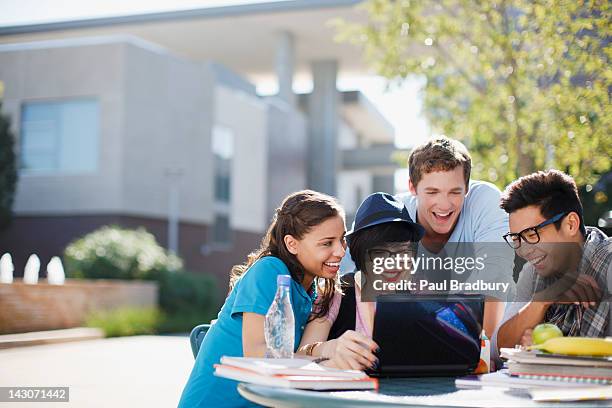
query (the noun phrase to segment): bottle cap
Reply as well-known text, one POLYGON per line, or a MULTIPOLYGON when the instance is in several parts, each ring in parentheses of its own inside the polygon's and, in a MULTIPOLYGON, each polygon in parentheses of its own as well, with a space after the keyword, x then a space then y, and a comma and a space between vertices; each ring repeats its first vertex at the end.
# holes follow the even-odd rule
POLYGON ((286 275, 278 275, 277 278, 277 285, 281 286, 290 286, 291 278, 291 277, 292 276, 284 274, 286 275))
POLYGON ((484 340, 489 340, 488 336, 486 334, 484 329, 482 329, 481 335, 481 339, 484 340))

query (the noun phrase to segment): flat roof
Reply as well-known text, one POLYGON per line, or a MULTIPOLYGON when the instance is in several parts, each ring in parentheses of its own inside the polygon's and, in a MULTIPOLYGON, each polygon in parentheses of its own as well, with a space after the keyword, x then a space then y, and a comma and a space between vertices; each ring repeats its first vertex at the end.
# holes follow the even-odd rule
POLYGON ((287 31, 294 35, 296 79, 302 76, 310 76, 310 65, 314 60, 337 59, 341 73, 358 74, 370 73, 359 48, 353 45, 334 41, 337 34, 330 21, 337 18, 355 22, 366 22, 366 13, 354 7, 364 0, 287 0, 234 5, 210 6, 191 9, 72 20, 8 26, 0 27, 0 44, 5 44, 80 37, 95 37, 111 35, 128 35, 138 37, 168 49, 173 53, 197 61, 214 61, 222 64, 256 82, 274 75, 274 64, 279 32, 287 31))

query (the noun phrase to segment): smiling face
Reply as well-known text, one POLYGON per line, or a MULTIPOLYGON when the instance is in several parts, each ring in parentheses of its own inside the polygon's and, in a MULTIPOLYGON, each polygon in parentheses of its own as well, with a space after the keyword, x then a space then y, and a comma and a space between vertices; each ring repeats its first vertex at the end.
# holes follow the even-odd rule
MULTIPOLYGON (((521 246, 515 251, 518 255, 534 266, 537 273, 544 277, 557 275, 569 269, 575 262, 571 262, 581 251, 581 236, 579 232, 579 217, 573 212, 561 219, 561 225, 558 230, 553 223, 538 229, 539 242, 531 245, 521 240, 521 246)), ((511 233, 518 233, 524 230, 538 225, 547 219, 542 215, 538 206, 532 205, 517 210, 509 214, 509 225, 511 233)), ((537 240, 533 231, 526 231, 527 239, 537 240)))
POLYGON ((367 250, 365 261, 365 273, 369 279, 381 279, 385 282, 397 282, 401 280, 409 280, 412 269, 412 259, 415 255, 416 251, 416 243, 410 242, 396 242, 378 245, 367 250), (391 268, 384 268, 385 260, 391 257, 394 261, 391 268), (382 273, 375 273, 374 270, 375 263, 382 269, 382 273))
POLYGON ((436 171, 424 174, 415 187, 410 181, 409 188, 412 194, 416 196, 418 204, 417 222, 425 228, 427 238, 449 238, 460 214, 467 190, 463 167, 458 165, 451 171, 436 171))
POLYGON ((334 216, 311 228, 302 238, 298 239, 290 235, 285 236, 285 244, 290 253, 294 255, 303 267, 305 272, 304 280, 302 283, 305 288, 309 288, 314 278, 319 277, 327 279, 334 279, 338 272, 341 260, 345 254, 346 244, 344 237, 345 233, 345 228, 344 219, 339 216, 334 216))

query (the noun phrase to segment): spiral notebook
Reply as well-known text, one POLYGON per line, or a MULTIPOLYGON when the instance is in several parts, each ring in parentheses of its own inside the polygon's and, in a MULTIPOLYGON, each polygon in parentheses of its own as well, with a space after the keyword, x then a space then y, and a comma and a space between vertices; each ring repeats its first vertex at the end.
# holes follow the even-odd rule
POLYGON ((604 367, 597 367, 575 366, 551 364, 539 364, 519 363, 511 360, 508 364, 508 371, 510 375, 528 379, 544 379, 558 381, 563 381, 596 384, 612 384, 612 368, 604 367))
POLYGON ((517 349, 501 348, 500 354, 503 359, 519 363, 546 365, 554 365, 590 367, 603 367, 612 368, 612 357, 572 356, 548 353, 536 350, 529 351, 517 349))
POLYGON ((455 380, 455 386, 462 388, 482 387, 486 386, 512 388, 528 389, 540 387, 553 387, 557 388, 578 387, 582 387, 585 385, 591 385, 604 386, 610 383, 604 381, 590 380, 572 379, 555 376, 535 376, 531 375, 523 376, 516 376, 510 375, 507 368, 493 373, 481 375, 471 375, 459 378, 455 380))
POLYGON ((572 376, 550 375, 526 374, 520 374, 516 375, 513 375, 513 377, 517 377, 521 379, 530 380, 537 380, 554 381, 566 383, 575 383, 583 385, 587 384, 606 385, 612 385, 612 380, 593 377, 580 377, 572 376))

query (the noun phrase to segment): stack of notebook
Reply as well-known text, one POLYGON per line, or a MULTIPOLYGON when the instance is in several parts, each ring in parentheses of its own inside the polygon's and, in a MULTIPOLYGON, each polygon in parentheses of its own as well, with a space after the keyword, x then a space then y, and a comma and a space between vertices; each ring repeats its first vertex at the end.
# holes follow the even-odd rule
POLYGON ((508 373, 512 376, 524 379, 544 380, 560 382, 568 382, 586 384, 600 384, 607 385, 612 384, 612 357, 570 356, 546 353, 538 351, 530 351, 501 348, 501 357, 507 359, 508 373))
POLYGON ((221 364, 215 365, 215 375, 221 377, 242 382, 278 387, 317 390, 357 390, 378 389, 378 379, 371 378, 362 371, 346 370, 340 370, 322 366, 310 360, 304 359, 280 359, 233 357, 221 357, 221 364))
POLYGON ((455 383, 457 387, 496 387, 528 389, 534 401, 568 401, 591 400, 612 400, 612 357, 583 357, 552 354, 536 351, 530 351, 501 348, 501 357, 507 360, 507 367, 496 372, 478 376, 474 375, 456 379, 455 383))

